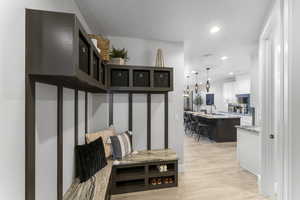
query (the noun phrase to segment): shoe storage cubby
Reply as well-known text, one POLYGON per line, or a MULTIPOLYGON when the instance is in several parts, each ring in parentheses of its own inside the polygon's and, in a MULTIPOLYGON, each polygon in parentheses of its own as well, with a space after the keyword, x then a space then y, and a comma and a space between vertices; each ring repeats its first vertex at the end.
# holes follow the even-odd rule
POLYGON ((131 192, 144 191, 148 190, 165 188, 170 187, 176 187, 178 184, 178 161, 176 160, 174 161, 162 162, 158 162, 139 164, 135 164, 131 165, 129 164, 117 166, 114 166, 112 172, 112 177, 113 182, 112 187, 112 194, 119 194, 131 192), (161 166, 167 166, 165 171, 160 171, 161 166))
POLYGON ((107 66, 109 81, 108 79, 107 89, 113 91, 137 92, 164 92, 173 91, 173 68, 164 68, 141 66, 119 65, 113 65, 109 64, 107 66))
POLYGON ((65 87, 89 91, 92 92, 105 92, 106 88, 102 81, 103 77, 99 74, 100 70, 101 57, 97 49, 92 42, 81 25, 75 14, 27 9, 26 14, 26 41, 28 74, 37 81, 46 83, 63 85, 65 87))

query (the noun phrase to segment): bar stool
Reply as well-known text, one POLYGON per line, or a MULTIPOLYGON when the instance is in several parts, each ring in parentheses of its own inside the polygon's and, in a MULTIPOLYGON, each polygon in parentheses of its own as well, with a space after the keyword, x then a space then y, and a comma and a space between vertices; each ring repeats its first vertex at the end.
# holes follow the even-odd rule
POLYGON ((199 117, 198 119, 197 117, 197 126, 196 130, 197 134, 196 137, 197 135, 197 140, 199 141, 201 137, 202 136, 206 136, 207 130, 208 132, 208 127, 209 127, 208 125, 201 122, 199 117))

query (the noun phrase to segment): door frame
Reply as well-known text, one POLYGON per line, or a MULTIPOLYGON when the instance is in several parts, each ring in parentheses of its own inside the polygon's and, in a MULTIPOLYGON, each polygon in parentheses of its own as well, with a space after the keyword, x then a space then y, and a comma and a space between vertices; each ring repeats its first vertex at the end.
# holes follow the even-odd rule
POLYGON ((261 89, 262 126, 261 143, 261 171, 260 190, 262 194, 267 195, 277 200, 292 200, 292 178, 292 161, 291 157, 292 153, 292 135, 290 127, 291 127, 291 116, 292 112, 290 95, 291 93, 291 62, 290 64, 291 56, 291 42, 290 38, 291 30, 292 11, 293 0, 276 0, 274 7, 266 23, 260 38, 260 70, 262 76, 260 77, 261 89), (261 59, 262 54, 265 50, 264 40, 271 30, 275 17, 275 21, 277 15, 280 25, 279 24, 280 37, 281 65, 280 76, 282 80, 280 87, 282 88, 282 98, 280 99, 282 107, 282 122, 279 124, 280 130, 276 136, 276 139, 273 144, 276 145, 276 157, 277 161, 275 164, 277 169, 276 172, 277 179, 275 195, 270 192, 270 186, 273 185, 275 191, 275 184, 270 176, 270 173, 268 173, 270 160, 274 155, 270 154, 269 148, 270 142, 269 136, 270 132, 270 123, 266 120, 269 114, 270 110, 268 103, 270 91, 272 87, 270 79, 270 73, 272 69, 269 67, 265 68, 266 64, 263 59, 261 59))

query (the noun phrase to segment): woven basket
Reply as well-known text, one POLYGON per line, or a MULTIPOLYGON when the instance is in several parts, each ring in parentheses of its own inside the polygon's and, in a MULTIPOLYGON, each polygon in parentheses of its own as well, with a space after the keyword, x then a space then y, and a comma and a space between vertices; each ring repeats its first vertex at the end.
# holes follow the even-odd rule
POLYGON ((109 55, 110 47, 110 41, 99 35, 89 34, 88 36, 93 39, 96 39, 97 41, 97 47, 101 50, 100 55, 101 55, 101 59, 104 61, 109 61, 110 59, 109 55))

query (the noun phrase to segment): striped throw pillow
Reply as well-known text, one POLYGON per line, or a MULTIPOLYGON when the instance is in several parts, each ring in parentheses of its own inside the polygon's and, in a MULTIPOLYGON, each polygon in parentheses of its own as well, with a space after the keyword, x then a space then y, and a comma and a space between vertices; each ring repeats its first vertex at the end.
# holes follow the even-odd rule
POLYGON ((110 139, 112 147, 113 159, 116 160, 120 160, 124 157, 132 153, 132 138, 131 133, 127 131, 116 136, 110 136, 110 139))

